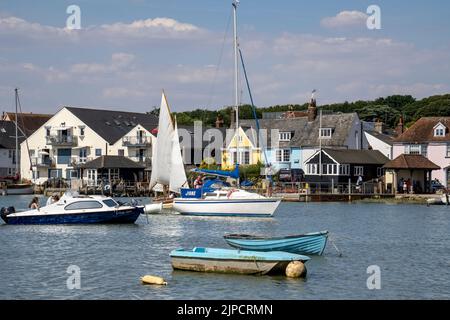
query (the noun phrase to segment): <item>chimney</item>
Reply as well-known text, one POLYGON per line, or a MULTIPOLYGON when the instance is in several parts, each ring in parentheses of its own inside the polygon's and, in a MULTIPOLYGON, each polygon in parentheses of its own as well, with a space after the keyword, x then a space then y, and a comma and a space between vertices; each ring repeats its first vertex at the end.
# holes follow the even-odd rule
POLYGON ((231 108, 230 119, 230 128, 234 128, 235 126, 235 108, 233 107, 231 108))
POLYGON ((218 115, 215 122, 215 127, 218 128, 222 127, 224 122, 222 118, 218 115))
POLYGON ((313 96, 308 107, 307 115, 308 113, 308 122, 310 122, 314 121, 317 116, 317 112, 316 101, 313 96))
POLYGON ((400 117, 399 121, 395 130, 398 136, 402 134, 404 131, 403 116, 400 116, 400 117))
POLYGON ((384 130, 384 126, 383 122, 381 122, 378 118, 376 122, 375 121, 374 129, 376 132, 382 134, 384 130))

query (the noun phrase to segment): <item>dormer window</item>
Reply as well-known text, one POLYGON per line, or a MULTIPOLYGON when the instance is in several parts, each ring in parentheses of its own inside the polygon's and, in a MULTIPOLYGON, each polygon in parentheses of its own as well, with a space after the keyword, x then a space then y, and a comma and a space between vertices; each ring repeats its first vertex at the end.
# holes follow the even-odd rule
POLYGON ((328 139, 332 137, 332 128, 321 128, 320 131, 320 138, 324 139, 328 139))
POLYGON ((446 133, 446 128, 442 123, 438 123, 434 128, 434 136, 437 137, 445 137, 446 133))
POLYGON ((279 135, 279 141, 282 142, 289 142, 292 138, 292 132, 280 132, 279 135))

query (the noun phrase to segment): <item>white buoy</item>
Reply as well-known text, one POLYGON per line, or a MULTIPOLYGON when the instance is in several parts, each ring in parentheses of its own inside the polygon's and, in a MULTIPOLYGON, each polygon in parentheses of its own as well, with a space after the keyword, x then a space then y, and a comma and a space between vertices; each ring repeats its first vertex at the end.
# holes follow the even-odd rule
POLYGON ((293 261, 288 264, 288 265, 285 272, 287 277, 294 278, 305 277, 307 271, 305 266, 303 262, 299 261, 293 261))
POLYGON ((148 284, 163 285, 167 285, 167 283, 163 278, 156 276, 148 275, 144 275, 146 276, 141 277, 141 282, 144 284, 148 284))
POLYGON ((150 204, 145 205, 144 209, 144 213, 146 214, 150 214, 161 213, 163 208, 163 204, 161 201, 160 203, 150 204))

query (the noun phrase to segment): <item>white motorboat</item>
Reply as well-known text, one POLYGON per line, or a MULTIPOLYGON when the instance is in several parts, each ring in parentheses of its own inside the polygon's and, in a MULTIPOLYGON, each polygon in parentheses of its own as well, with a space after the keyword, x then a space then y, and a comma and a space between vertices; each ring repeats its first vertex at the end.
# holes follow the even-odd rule
POLYGON ((265 197, 261 195, 240 189, 225 189, 216 190, 212 192, 206 193, 200 198, 175 198, 173 202, 173 209, 181 214, 186 215, 213 216, 236 216, 259 217, 268 217, 273 216, 282 199, 265 197))
POLYGON ((14 207, 2 208, 0 212, 1 218, 8 224, 83 224, 106 223, 134 223, 143 211, 143 206, 132 205, 121 205, 110 197, 100 196, 78 196, 64 195, 60 200, 52 204, 37 209, 33 209, 21 212, 15 212, 14 207))

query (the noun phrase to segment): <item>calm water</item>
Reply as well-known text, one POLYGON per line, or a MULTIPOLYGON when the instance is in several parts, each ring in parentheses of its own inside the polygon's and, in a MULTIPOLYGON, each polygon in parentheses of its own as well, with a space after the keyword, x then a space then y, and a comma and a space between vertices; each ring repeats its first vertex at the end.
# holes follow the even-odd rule
MULTIPOLYGON (((140 217, 135 225, 59 226, 16 226, 0 225, 0 299, 398 299, 450 299, 450 208, 442 206, 360 204, 317 204, 283 203, 274 218, 266 219, 244 218, 209 218, 172 215, 153 215, 140 217), (329 242, 323 257, 314 257, 307 263, 308 271, 307 279, 289 279, 282 276, 254 276, 207 274, 171 270, 169 252, 174 248, 198 246, 228 247, 221 237, 226 233, 253 233, 269 235, 293 234, 329 229, 332 238, 343 254, 341 258, 329 242), (369 265, 378 265, 381 269, 381 290, 368 290, 366 284, 367 276, 366 270, 369 265), (69 275, 65 272, 70 264, 81 267, 81 290, 68 290, 65 283, 69 275), (168 281, 168 286, 143 286, 138 279, 145 274, 160 275, 168 281)), ((26 208, 30 196, 9 196, 0 198, 0 206, 13 204, 18 208, 26 208)))

